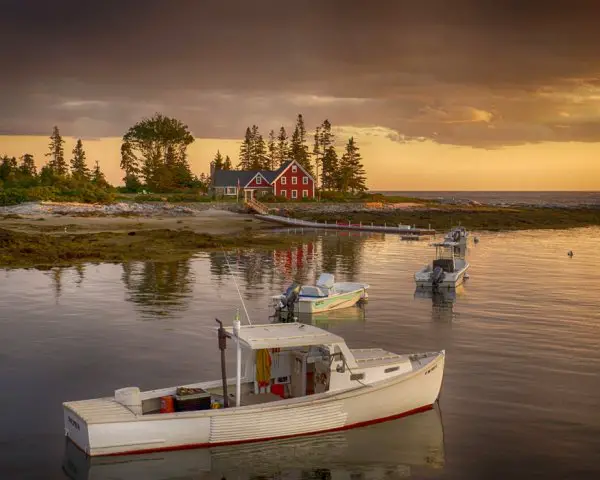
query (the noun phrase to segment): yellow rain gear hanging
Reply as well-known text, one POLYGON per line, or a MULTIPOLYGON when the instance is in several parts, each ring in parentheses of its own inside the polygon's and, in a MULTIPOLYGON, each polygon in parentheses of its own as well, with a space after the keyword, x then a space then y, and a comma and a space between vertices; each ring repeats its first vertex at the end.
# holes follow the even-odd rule
POLYGON ((256 351, 256 379, 259 387, 266 387, 270 385, 271 371, 271 357, 267 349, 262 349, 256 351))

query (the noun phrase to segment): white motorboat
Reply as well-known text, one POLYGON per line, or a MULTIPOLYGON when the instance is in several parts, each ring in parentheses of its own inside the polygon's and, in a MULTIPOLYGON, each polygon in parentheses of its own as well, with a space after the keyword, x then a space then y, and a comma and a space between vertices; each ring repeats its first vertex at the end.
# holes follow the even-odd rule
POLYGON ((463 226, 459 226, 454 228, 448 233, 447 233, 444 239, 445 242, 454 242, 462 244, 460 245, 464 245, 467 243, 469 234, 467 230, 463 226))
POLYGON ((298 437, 274 441, 169 452, 159 452, 122 456, 88 457, 70 441, 66 441, 63 459, 63 470, 71 480, 128 480, 132 479, 155 480, 190 479, 204 480, 230 478, 245 480, 260 478, 298 478, 294 473, 313 471, 325 468, 329 470, 332 478, 355 478, 360 472, 371 478, 393 477, 408 478, 413 470, 432 469, 439 471, 445 464, 445 451, 442 419, 438 407, 420 414, 367 427, 305 437, 298 437))
POLYGON ((315 286, 309 285, 301 285, 294 284, 289 287, 286 292, 272 297, 272 306, 278 311, 292 311, 295 313, 318 313, 352 306, 362 300, 367 300, 368 296, 367 291, 369 285, 365 283, 353 282, 335 282, 334 275, 327 273, 322 273, 318 279, 315 286))
POLYGON ((415 281, 418 287, 456 287, 463 283, 469 264, 466 259, 455 256, 455 249, 460 248, 462 244, 455 242, 450 242, 446 241, 444 242, 431 244, 436 247, 436 256, 432 264, 424 267, 415 274, 415 281))
POLYGON ((242 326, 236 321, 233 327, 219 328, 219 345, 222 362, 222 380, 141 392, 136 386, 116 390, 112 396, 89 400, 64 402, 64 433, 88 456, 116 455, 242 443, 349 429, 396 418, 431 409, 439 394, 442 385, 445 351, 401 355, 377 348, 349 349, 342 337, 310 325, 295 323, 278 323, 242 326), (227 379, 225 368, 225 342, 231 338, 237 346, 237 368, 235 378, 227 379))

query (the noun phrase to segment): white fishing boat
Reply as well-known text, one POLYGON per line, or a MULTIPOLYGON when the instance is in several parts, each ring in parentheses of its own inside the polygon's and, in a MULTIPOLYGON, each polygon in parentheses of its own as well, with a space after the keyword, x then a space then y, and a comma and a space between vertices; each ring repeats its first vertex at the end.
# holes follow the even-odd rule
POLYGON ((169 452, 159 452, 121 456, 88 457, 71 442, 66 441, 63 459, 63 470, 71 480, 128 480, 132 479, 155 480, 191 479, 200 480, 231 478, 238 480, 249 480, 259 478, 300 478, 296 473, 315 471, 326 468, 334 479, 352 479, 358 476, 369 478, 409 478, 413 470, 432 469, 438 472, 445 466, 445 451, 442 419, 438 407, 428 411, 408 417, 362 428, 305 437, 298 437, 274 441, 169 452))
POLYGON ((456 249, 461 247, 461 243, 444 241, 444 242, 431 244, 436 248, 436 256, 431 265, 427 265, 415 273, 415 281, 418 287, 447 287, 454 288, 463 283, 469 264, 464 258, 457 257, 455 253, 456 249))
POLYGON ((439 394, 442 385, 445 351, 400 355, 377 348, 363 349, 349 349, 342 337, 310 325, 295 323, 281 323, 241 326, 237 320, 233 327, 219 328, 219 347, 221 351, 222 380, 147 391, 132 387, 116 390, 113 395, 103 398, 63 403, 65 434, 88 456, 98 456, 149 452, 252 442, 343 430, 388 420, 431 409, 439 394), (236 376, 228 380, 225 370, 225 343, 228 338, 236 343, 237 363, 236 376))
POLYGON ((318 279, 316 285, 301 285, 293 284, 282 294, 273 296, 271 300, 273 307, 278 311, 292 311, 296 313, 306 314, 318 313, 352 306, 361 301, 367 300, 368 296, 367 291, 369 285, 365 283, 353 282, 335 282, 334 274, 322 273, 318 279))
POLYGON ((444 241, 449 242, 455 242, 464 245, 467 243, 469 234, 467 230, 461 226, 457 226, 459 227, 454 227, 451 231, 446 234, 444 241))

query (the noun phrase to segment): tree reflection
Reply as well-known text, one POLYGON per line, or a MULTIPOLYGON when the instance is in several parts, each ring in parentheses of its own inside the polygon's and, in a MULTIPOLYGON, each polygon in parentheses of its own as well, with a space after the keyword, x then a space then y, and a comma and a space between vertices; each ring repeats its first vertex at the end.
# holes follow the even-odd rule
POLYGON ((131 262, 122 264, 123 271, 122 278, 128 294, 127 300, 136 304, 141 312, 148 317, 165 316, 171 316, 177 312, 185 310, 188 306, 193 289, 194 277, 190 259, 173 262, 131 262))

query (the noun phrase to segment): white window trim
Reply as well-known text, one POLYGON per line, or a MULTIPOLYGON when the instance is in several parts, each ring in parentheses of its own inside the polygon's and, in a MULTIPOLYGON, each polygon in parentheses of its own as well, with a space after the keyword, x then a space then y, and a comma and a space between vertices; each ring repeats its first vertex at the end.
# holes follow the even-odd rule
POLYGON ((297 190, 293 189, 295 190, 291 190, 291 198, 293 199, 297 199, 297 190))
POLYGON ((308 190, 304 189, 306 190, 302 190, 302 198, 308 198, 308 190))
POLYGON ((295 185, 297 184, 297 177, 292 177, 292 184, 295 185))
POLYGON ((297 171, 297 167, 298 166, 294 165, 292 167, 292 173, 296 173, 297 171))
POLYGON ((281 179, 281 183, 282 185, 286 185, 287 184, 287 180, 286 177, 282 177, 281 179))
POLYGON ((280 196, 288 198, 287 197, 287 191, 286 189, 282 189, 281 191, 280 189, 279 196, 280 196))
POLYGON ((257 185, 261 185, 262 183, 262 176, 258 175, 256 178, 256 183, 257 185))
POLYGON ((237 195, 237 187, 225 187, 225 190, 224 195, 237 195))
POLYGON ((303 180, 303 185, 308 185, 309 182, 307 181, 309 180, 307 176, 304 176, 302 180, 303 180))

